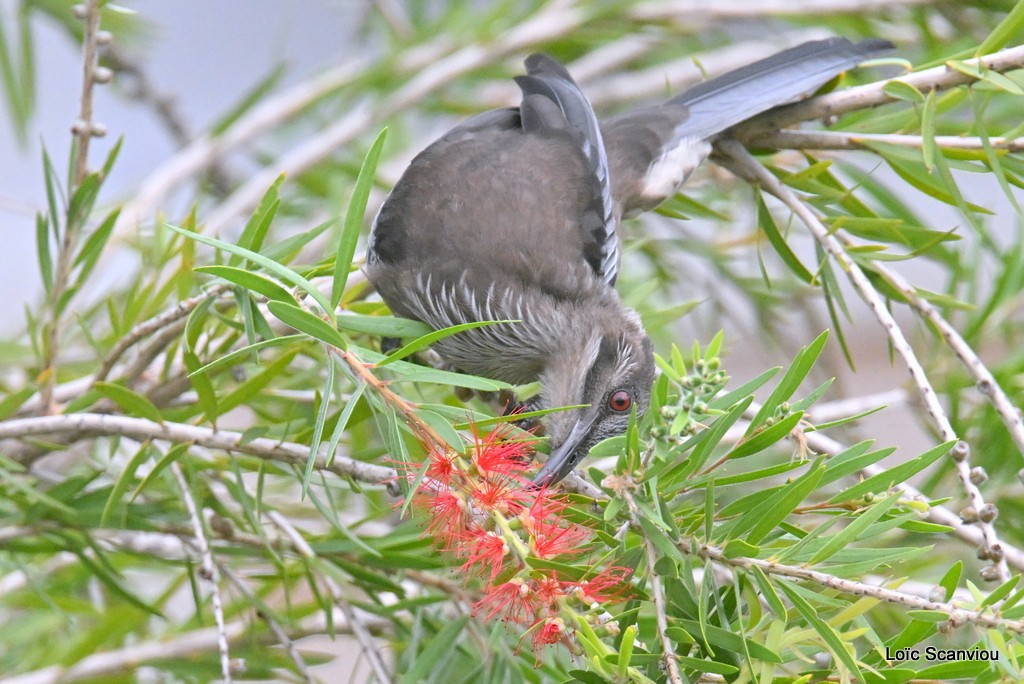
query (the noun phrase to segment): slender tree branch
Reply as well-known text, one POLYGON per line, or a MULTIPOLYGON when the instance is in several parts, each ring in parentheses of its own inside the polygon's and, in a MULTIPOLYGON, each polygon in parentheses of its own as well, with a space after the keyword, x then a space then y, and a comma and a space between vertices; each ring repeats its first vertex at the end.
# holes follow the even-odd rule
MULTIPOLYGON (((57 352, 60 342, 62 310, 74 263, 74 251, 83 225, 87 218, 80 207, 69 206, 66 211, 64 230, 59 241, 52 285, 48 293, 50 317, 43 329, 43 351, 40 396, 40 412, 55 413, 53 394, 57 379, 57 352)), ((100 0, 89 0, 83 5, 76 6, 75 12, 85 24, 83 43, 83 72, 79 116, 72 126, 72 132, 76 139, 74 177, 71 192, 79 188, 88 175, 88 155, 91 138, 104 134, 102 127, 93 120, 93 88, 99 81, 97 57, 97 45, 100 17, 100 0)), ((50 220, 57 224, 59 216, 51 216, 50 220)))
POLYGON ((176 480, 184 501, 193 529, 194 540, 198 547, 202 561, 200 576, 209 583, 211 604, 218 633, 218 643, 222 677, 227 684, 232 683, 232 671, 228 639, 224 614, 224 606, 221 598, 217 568, 207 540, 203 522, 187 481, 179 463, 176 461, 171 464, 171 470, 176 480))
MULTIPOLYGON (((995 377, 967 342, 937 308, 919 294, 917 290, 900 275, 880 262, 873 262, 870 268, 905 298, 910 306, 933 325, 967 370, 974 379, 978 390, 993 406, 1020 452, 1024 455, 1024 421, 1018 408, 1013 403, 995 377)), ((840 231, 836 236, 847 246, 852 246, 853 242, 846 234, 840 231)))
MULTIPOLYGON (((0 422, 0 439, 17 439, 37 435, 62 435, 66 434, 122 436, 139 441, 163 440, 175 443, 191 443, 208 448, 247 454, 268 460, 304 466, 309 456, 309 446, 265 438, 248 439, 245 433, 170 422, 159 423, 145 419, 102 414, 78 413, 65 415, 11 419, 0 422)), ((335 455, 330 466, 326 465, 326 444, 317 457, 316 468, 371 484, 384 484, 394 496, 399 494, 394 482, 397 475, 394 469, 354 460, 341 455, 335 455)))
MULTIPOLYGON (((667 605, 663 584, 655 568, 657 557, 653 544, 648 535, 642 534, 655 609, 657 630, 663 651, 662 657, 664 661, 669 681, 673 684, 682 684, 683 680, 676 657, 675 649, 668 634, 667 605)), ((622 488, 622 495, 626 502, 630 512, 631 523, 633 528, 642 531, 639 518, 640 513, 631 492, 626 488, 622 488)))
MULTIPOLYGON (((365 655, 378 681, 384 684, 393 681, 384 663, 383 657, 377 644, 345 596, 341 588, 330 575, 322 574, 321 579, 327 586, 333 598, 335 606, 339 608, 360 644, 365 655)), ((317 555, 302 536, 283 515, 271 509, 267 514, 271 521, 291 540, 293 548, 309 561, 318 561, 317 555)))
MULTIPOLYGON (((784 129, 758 138, 757 143, 769 148, 810 150, 811 149, 827 150, 870 149, 870 143, 877 143, 917 148, 923 148, 925 140, 921 135, 856 133, 841 131, 812 131, 784 129)), ((985 150, 985 143, 980 137, 941 135, 932 138, 937 147, 944 149, 985 150)), ((1024 138, 1013 138, 993 137, 988 139, 988 144, 992 149, 1016 152, 1024 150, 1024 138)))
POLYGON ((106 380, 126 351, 143 339, 154 333, 175 323, 186 317, 197 307, 209 299, 219 297, 231 290, 231 285, 222 283, 211 287, 203 292, 180 302, 173 307, 137 325, 118 341, 104 359, 93 378, 93 382, 106 380))
MULTIPOLYGON (((93 120, 93 101, 94 87, 101 79, 98 69, 98 52, 97 48, 100 20, 100 0, 86 0, 84 6, 80 6, 85 15, 80 17, 85 24, 83 43, 83 72, 80 99, 80 109, 78 117, 71 129, 77 140, 74 183, 77 188, 84 181, 88 173, 88 157, 90 142, 93 137, 101 137, 105 133, 100 125, 93 120)), ((105 77, 109 81, 109 71, 105 77)))
POLYGON ((1024 46, 1014 46, 980 58, 964 60, 963 64, 984 70, 976 76, 970 76, 958 70, 945 66, 934 67, 894 78, 882 80, 833 92, 769 111, 735 128, 736 139, 751 146, 759 146, 761 137, 800 122, 826 119, 852 111, 866 109, 898 101, 884 90, 891 82, 903 82, 924 93, 934 90, 940 91, 975 82, 981 78, 985 70, 1001 73, 1024 67, 1024 46))
MULTIPOLYGON (((145 662, 194 657, 219 648, 220 634, 217 628, 207 628, 185 633, 166 640, 146 642, 129 646, 119 650, 100 652, 84 657, 72 666, 54 666, 4 679, 3 684, 63 684, 131 672, 145 662)), ((348 633, 352 629, 346 618, 339 610, 328 622, 327 616, 319 613, 306 620, 297 628, 290 631, 292 639, 324 633, 330 628, 334 633, 348 633)), ((225 631, 230 643, 235 644, 251 638, 252 625, 244 620, 226 624, 225 631)), ((389 621, 367 614, 363 619, 364 626, 378 632, 390 628, 389 621)), ((266 636, 260 636, 266 642, 266 636)))
MULTIPOLYGON (((1003 619, 992 613, 967 609, 955 604, 927 599, 908 593, 838 577, 803 567, 787 565, 767 560, 741 557, 728 557, 724 550, 714 546, 703 544, 698 546, 696 552, 699 557, 731 567, 748 569, 756 567, 769 575, 807 581, 835 590, 856 596, 870 597, 918 610, 940 611, 948 615, 950 626, 957 627, 966 624, 973 624, 979 627, 1010 631, 1019 634, 1024 634, 1024 621, 1003 619)), ((684 553, 692 553, 691 540, 687 539, 677 546, 684 553)))
MULTIPOLYGON (((298 650, 293 639, 288 634, 282 625, 270 614, 261 609, 258 614, 274 635, 277 643, 283 646, 290 659, 296 667, 303 681, 308 684, 312 684, 317 681, 311 673, 307 664, 298 650)), ((226 578, 254 605, 258 605, 259 599, 245 581, 223 564, 218 563, 219 572, 226 578)))
MULTIPOLYGON (((719 150, 727 156, 734 169, 783 201, 806 226, 829 255, 841 266, 860 295, 887 333, 895 350, 904 361, 923 401, 927 412, 937 427, 943 440, 950 441, 959 439, 940 403, 928 377, 899 326, 861 268, 844 249, 840 241, 824 224, 811 207, 765 168, 740 144, 733 140, 722 140, 716 144, 719 150)), ((975 510, 981 511, 985 505, 984 497, 970 477, 969 448, 966 442, 959 441, 950 452, 962 486, 975 510)), ((991 521, 979 520, 978 524, 983 533, 987 548, 1000 548, 1001 544, 991 521)), ((1004 582, 1009 575, 1005 560, 1001 559, 993 564, 996 569, 997 579, 1004 582)))
POLYGON ((868 13, 903 6, 913 6, 933 2, 930 0, 725 0, 709 3, 698 0, 657 0, 637 5, 630 11, 631 15, 642 21, 667 20, 686 21, 688 26, 695 20, 701 23, 722 22, 738 19, 778 16, 854 13, 868 13))

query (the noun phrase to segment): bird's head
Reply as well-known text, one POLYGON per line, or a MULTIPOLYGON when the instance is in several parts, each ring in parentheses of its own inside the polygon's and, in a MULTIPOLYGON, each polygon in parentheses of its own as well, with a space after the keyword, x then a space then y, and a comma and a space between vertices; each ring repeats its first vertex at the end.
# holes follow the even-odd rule
POLYGON ((582 407, 548 414, 545 428, 551 444, 551 455, 546 463, 533 479, 533 483, 540 486, 552 485, 568 475, 598 441, 626 432, 633 409, 639 414, 647 408, 655 372, 652 344, 637 321, 630 320, 630 325, 609 332, 596 325, 585 335, 585 344, 568 348, 553 358, 542 374, 544 407, 583 405, 582 407))

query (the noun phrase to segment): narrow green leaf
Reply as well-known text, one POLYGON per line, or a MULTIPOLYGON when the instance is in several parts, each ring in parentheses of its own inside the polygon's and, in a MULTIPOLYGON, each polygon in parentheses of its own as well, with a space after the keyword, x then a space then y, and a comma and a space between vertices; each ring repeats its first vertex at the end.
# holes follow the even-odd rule
POLYGON ((865 440, 854 445, 829 459, 825 474, 821 484, 829 484, 841 478, 846 477, 880 461, 894 452, 897 448, 891 447, 872 452, 868 451, 873 444, 872 440, 865 440))
MULTIPOLYGON (((107 526, 115 507, 124 504, 123 496, 127 491, 139 467, 155 453, 160 453, 148 442, 143 444, 125 466, 114 483, 100 518, 100 527, 107 526)), ((122 516, 122 525, 125 520, 122 516)))
POLYGON ((807 563, 812 566, 817 565, 863 537, 866 530, 886 513, 900 500, 902 492, 895 492, 885 499, 873 505, 867 510, 858 514, 851 523, 838 533, 829 538, 817 553, 807 563))
POLYGON ((0 420, 6 419, 14 413, 31 397, 36 393, 36 389, 33 385, 29 385, 19 390, 10 393, 0 399, 0 420))
POLYGON ((818 611, 811 606, 788 582, 781 582, 777 585, 788 597, 793 605, 812 629, 819 634, 832 654, 842 662, 859 681, 864 681, 864 677, 855 660, 849 651, 846 644, 830 625, 823 621, 818 615, 818 611))
POLYGON ((283 280, 300 288, 314 300, 320 306, 324 313, 333 319, 333 308, 316 287, 299 274, 267 257, 244 248, 170 224, 164 223, 166 227, 193 240, 209 245, 240 256, 264 268, 283 280))
POLYGON ((692 668, 703 673, 711 673, 726 676, 735 674, 740 671, 738 667, 708 659, 695 658, 690 656, 676 655, 675 659, 679 664, 685 668, 692 668))
POLYGON ((367 385, 365 381, 360 380, 343 409, 335 425, 335 428, 330 439, 329 446, 326 455, 326 465, 330 466, 333 461, 337 447, 340 442, 341 437, 362 395, 366 389, 367 385))
POLYGON ((486 321, 477 321, 456 325, 431 332, 418 338, 389 354, 380 362, 375 365, 379 367, 404 358, 443 339, 464 331, 499 324, 513 324, 521 322, 516 320, 490 320, 486 321))
POLYGON ((755 191, 755 199, 757 208, 758 224, 781 259, 800 280, 810 284, 814 282, 814 277, 806 268, 792 251, 780 231, 764 200, 763 192, 755 191))
POLYGON ((636 625, 630 624, 622 633, 621 646, 616 660, 617 668, 617 673, 620 681, 627 681, 629 669, 632 660, 634 644, 633 643, 637 636, 637 629, 636 625))
POLYGON ((295 305, 295 298, 284 288, 276 282, 257 273, 234 267, 219 265, 194 267, 193 271, 212 275, 262 295, 272 300, 276 300, 295 305))
POLYGON ((883 88, 883 92, 891 97, 916 104, 924 102, 925 96, 914 86, 904 81, 896 80, 891 80, 883 88))
POLYGON ((977 49, 977 55, 987 55, 1004 47, 1019 34, 1024 26, 1024 3, 1016 2, 1012 8, 977 49))
POLYGON ((53 283, 53 263, 50 245, 49 222, 42 214, 37 214, 36 221, 36 236, 37 258, 44 289, 47 294, 51 291, 53 283))
MULTIPOLYGON (((115 143, 110 150, 107 155, 102 166, 99 174, 101 181, 105 181, 109 175, 119 155, 123 145, 124 139, 124 135, 118 137, 115 143)), ((121 211, 119 208, 114 211, 121 211)))
POLYGON ((762 549, 758 546, 752 545, 741 539, 732 539, 727 542, 723 548, 724 553, 726 558, 756 558, 762 549))
POLYGON ((740 442, 734 449, 729 452, 726 458, 731 460, 745 457, 762 452, 770 446, 786 438, 799 423, 803 416, 803 412, 797 411, 779 420, 771 426, 765 428, 740 442))
MULTIPOLYGON (((120 582, 118 578, 109 569, 109 563, 103 562, 98 562, 85 553, 84 550, 72 549, 78 556, 79 560, 86 568, 90 576, 97 578, 114 594, 120 597, 130 604, 158 618, 164 618, 163 614, 154 606, 150 605, 134 594, 120 582)), ((89 546, 94 552, 98 550, 95 545, 89 546)))
POLYGON ((674 541, 668 538, 665 531, 658 525, 642 516, 637 517, 644 532, 644 536, 651 541, 653 545, 661 555, 674 561, 682 563, 686 558, 676 545, 674 541))
POLYGON ((253 352, 268 348, 285 345, 307 339, 307 335, 299 334, 293 334, 264 340, 233 351, 224 356, 219 358, 214 361, 190 371, 189 379, 201 374, 209 374, 224 367, 233 365, 251 356, 253 352))
POLYGON ((96 382, 92 388, 101 395, 115 402, 129 415, 140 417, 162 424, 163 418, 160 412, 148 398, 122 385, 109 382, 96 382))
POLYGON ((466 615, 461 615, 445 622, 445 626, 434 636, 416 658, 409 669, 400 676, 398 680, 399 684, 417 684, 430 678, 431 673, 437 672, 443 659, 451 658, 451 652, 470 618, 466 615))
POLYGON ((294 305, 278 301, 270 301, 267 306, 271 313, 283 322, 296 330, 307 334, 323 342, 342 350, 347 349, 348 344, 346 339, 329 323, 304 309, 294 305))
POLYGON ((922 112, 922 153, 925 166, 928 172, 932 173, 934 169, 936 157, 940 153, 937 148, 935 141, 936 98, 934 90, 930 90, 925 100, 922 112))
MULTIPOLYGON (((332 227, 337 222, 338 217, 334 216, 308 230, 281 240, 274 241, 260 250, 260 255, 276 263, 286 264, 299 253, 301 249, 332 227)), ((323 297, 324 302, 328 300, 323 297)))
POLYGON ((59 242, 60 236, 60 227, 59 222, 61 214, 57 202, 57 194, 59 187, 59 180, 45 146, 42 149, 44 168, 44 177, 48 208, 49 212, 49 220, 55 237, 59 242))
POLYGON ((1021 579, 1021 575, 1019 574, 1013 576, 1001 585, 992 591, 984 600, 978 608, 983 608, 994 605, 1009 594, 1016 586, 1021 579))
POLYGON ((945 592, 945 600, 950 601, 954 595, 959 583, 963 570, 963 564, 962 560, 956 560, 951 566, 939 582, 939 586, 943 588, 945 592))
POLYGON ((402 338, 419 337, 431 333, 434 329, 422 322, 409 319, 387 316, 373 316, 345 313, 338 316, 336 320, 339 329, 355 332, 388 337, 402 338))
POLYGON ((805 474, 781 488, 739 517, 734 523, 721 526, 716 534, 719 539, 742 538, 749 544, 759 545, 767 535, 797 507, 817 485, 824 471, 822 460, 819 458, 810 466, 805 474), (741 537, 745 531, 747 536, 741 537))
POLYGON ((832 497, 828 502, 833 503, 859 499, 864 496, 886 490, 896 484, 904 482, 946 455, 956 442, 950 441, 939 445, 919 456, 906 462, 897 465, 873 476, 832 497))
MULTIPOLYGON (((736 653, 741 653, 746 649, 752 658, 771 663, 783 663, 782 658, 774 651, 761 644, 728 630, 708 624, 705 635, 708 645, 721 647, 725 651, 736 653)), ((679 619, 675 622, 682 626, 689 635, 701 634, 700 624, 693 620, 679 619)), ((679 643, 679 639, 674 639, 679 643)))
POLYGON ((907 617, 917 620, 934 623, 941 623, 949 620, 949 614, 936 610, 922 610, 908 610, 906 613, 907 617))
POLYGON ((74 262, 75 266, 81 266, 77 278, 77 284, 81 284, 89 277, 100 257, 112 233, 120 213, 120 207, 109 213, 97 228, 93 230, 85 241, 74 262))
POLYGON ((302 481, 301 498, 305 499, 308 493, 309 485, 320 448, 329 408, 335 389, 337 366, 330 357, 327 364, 327 376, 321 398, 314 425, 314 430, 310 445, 309 453, 302 481))
MULTIPOLYGON (((256 210, 250 217, 237 242, 238 246, 254 252, 260 251, 270 226, 280 206, 279 192, 286 175, 282 174, 277 177, 264 194, 259 203, 256 210)), ((233 265, 241 262, 241 255, 236 254, 231 257, 228 264, 233 265)))
POLYGON ((752 394, 776 375, 783 368, 779 367, 773 367, 763 372, 753 379, 739 387, 715 398, 713 401, 709 403, 709 408, 717 410, 727 410, 743 398, 752 394))
POLYGON ((780 620, 786 621, 788 618, 788 612, 770 580, 760 568, 753 565, 750 569, 760 590, 761 597, 767 602, 769 607, 780 620))
POLYGON ((351 267, 369 196, 374 180, 376 169, 387 134, 387 128, 383 128, 372 144, 363 161, 352 192, 339 239, 335 262, 331 301, 334 309, 340 303, 351 267))
POLYGON ((775 413, 776 409, 793 395, 807 376, 821 352, 828 338, 828 331, 824 331, 810 344, 799 351, 779 383, 766 400, 755 416, 747 430, 745 436, 749 436, 762 425, 767 418, 775 413))

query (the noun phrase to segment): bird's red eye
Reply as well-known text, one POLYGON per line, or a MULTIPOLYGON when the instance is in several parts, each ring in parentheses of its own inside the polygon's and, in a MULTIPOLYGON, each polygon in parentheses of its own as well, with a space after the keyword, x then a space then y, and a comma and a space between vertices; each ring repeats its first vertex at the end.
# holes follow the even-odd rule
POLYGON ((608 399, 608 405, 613 411, 620 412, 626 412, 631 408, 633 399, 630 393, 625 390, 617 390, 610 395, 608 399))

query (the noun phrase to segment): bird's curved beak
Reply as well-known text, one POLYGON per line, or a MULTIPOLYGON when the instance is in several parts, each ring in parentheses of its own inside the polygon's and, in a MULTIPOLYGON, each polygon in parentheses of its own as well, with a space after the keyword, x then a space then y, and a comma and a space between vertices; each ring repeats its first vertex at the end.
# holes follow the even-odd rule
POLYGON ((545 487, 555 484, 569 474, 585 454, 577 453, 578 449, 589 433, 593 425, 593 418, 589 419, 579 418, 576 422, 563 442, 553 447, 549 459, 534 477, 531 483, 539 487, 545 487))

